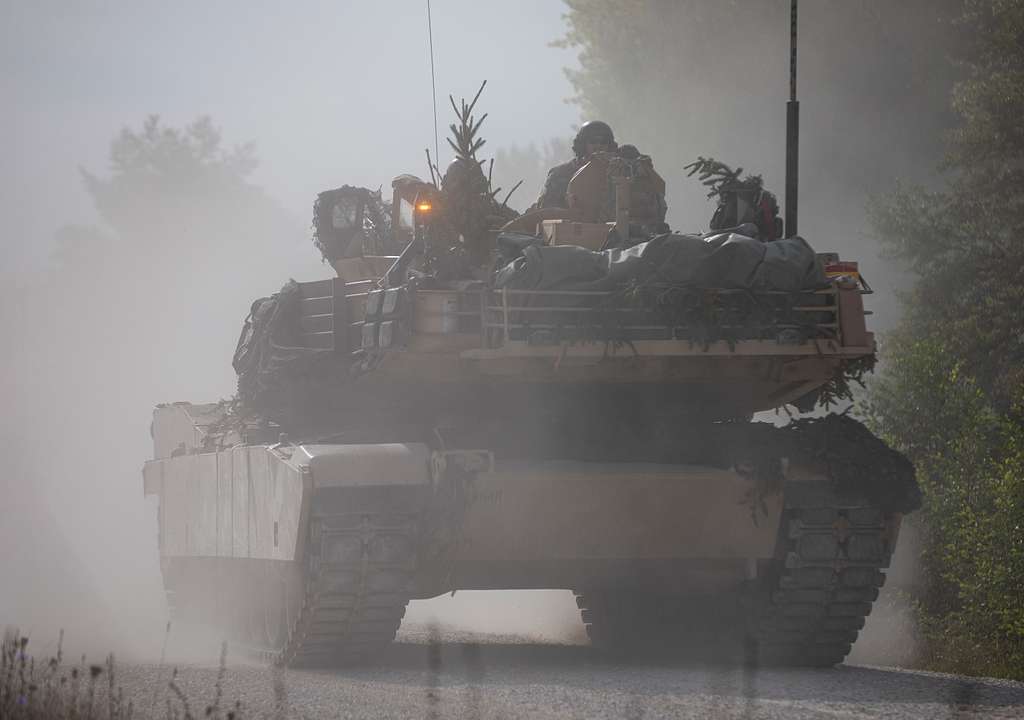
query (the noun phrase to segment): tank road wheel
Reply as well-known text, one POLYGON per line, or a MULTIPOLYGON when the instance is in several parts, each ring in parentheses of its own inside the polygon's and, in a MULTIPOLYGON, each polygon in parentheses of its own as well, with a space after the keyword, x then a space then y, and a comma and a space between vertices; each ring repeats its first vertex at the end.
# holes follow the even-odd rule
POLYGON ((894 548, 901 517, 898 513, 885 513, 862 498, 840 498, 825 483, 791 483, 786 488, 786 504, 780 527, 776 559, 762 563, 756 581, 730 597, 718 597, 710 604, 698 600, 633 591, 586 591, 577 594, 577 603, 593 646, 620 652, 691 653, 722 660, 743 659, 754 665, 832 666, 844 661, 878 596, 894 548))
POLYGON ((309 547, 306 570, 276 577, 274 588, 266 592, 261 614, 262 655, 269 661, 296 666, 320 666, 360 661, 393 641, 414 588, 416 517, 405 515, 350 514, 314 518, 311 522, 309 547))
POLYGON ((896 513, 886 513, 862 499, 838 498, 819 484, 805 483, 787 487, 786 508, 780 530, 780 551, 776 560, 762 573, 755 591, 748 597, 748 659, 754 664, 831 666, 841 662, 849 652, 886 579, 882 569, 888 568, 902 516, 896 513))

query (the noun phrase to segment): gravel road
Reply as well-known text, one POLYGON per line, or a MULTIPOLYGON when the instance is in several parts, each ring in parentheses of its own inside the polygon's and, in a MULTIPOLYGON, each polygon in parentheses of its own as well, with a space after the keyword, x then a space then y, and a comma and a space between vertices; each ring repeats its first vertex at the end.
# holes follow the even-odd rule
MULTIPOLYGON (((731 667, 651 662, 612 662, 583 645, 543 644, 503 636, 444 632, 431 644, 424 629, 403 630, 398 641, 372 666, 324 671, 281 671, 253 664, 229 662, 224 681, 225 706, 241 700, 243 717, 334 718, 685 718, 929 718, 1024 717, 1024 684, 874 667, 844 666, 828 670, 746 670, 731 667)), ((120 665, 118 680, 141 714, 165 717, 170 666, 120 665)), ((219 667, 212 664, 179 666, 177 683, 190 699, 192 712, 200 718, 213 695, 219 667)))

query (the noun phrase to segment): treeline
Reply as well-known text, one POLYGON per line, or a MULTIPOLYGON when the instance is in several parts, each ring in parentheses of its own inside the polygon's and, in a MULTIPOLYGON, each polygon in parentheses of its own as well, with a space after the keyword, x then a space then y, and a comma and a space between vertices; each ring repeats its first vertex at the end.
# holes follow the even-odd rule
MULTIPOLYGON (((4 611, 26 627, 46 626, 56 616, 74 638, 103 636, 145 653, 160 642, 145 632, 163 612, 152 509, 139 490, 139 466, 153 452, 148 423, 155 403, 182 400, 213 400, 231 395, 236 385, 230 358, 252 299, 276 291, 290 277, 327 275, 309 239, 308 218, 292 216, 250 180, 256 157, 250 147, 232 148, 207 118, 176 128, 151 117, 119 132, 110 143, 108 164, 80 174, 97 219, 96 224, 65 226, 55 233, 52 262, 0 288, 0 318, 7 340, 0 365, 6 407, 12 408, 15 453, 0 485, 10 506, 20 508, 0 522, 3 538, 32 538, 34 553, 5 563, 4 611)), ((55 201, 54 212, 59 218, 63 207, 55 201)))
POLYGON ((865 410, 878 431, 913 457, 926 495, 924 511, 923 584, 914 591, 924 636, 923 661, 930 668, 1024 679, 1024 275, 1024 125, 1024 0, 969 0, 958 24, 970 41, 961 58, 965 74, 950 96, 960 122, 950 135, 943 167, 947 180, 939 191, 907 186, 874 205, 874 225, 890 253, 911 267, 914 280, 903 298, 904 318, 883 344, 884 370, 872 386, 865 410))
MULTIPOLYGON (((925 508, 914 518, 922 528, 921 582, 910 589, 922 636, 920 665, 935 669, 1024 679, 1024 130, 1024 0, 910 0, 906 2, 825 0, 801 6, 801 88, 804 98, 802 229, 854 239, 846 249, 897 288, 902 312, 883 312, 891 327, 881 342, 881 369, 858 407, 877 432, 913 458, 926 493, 925 508), (879 246, 855 239, 861 229, 881 240, 887 257, 878 260, 879 246), (922 183, 897 185, 897 174, 922 183)), ((681 165, 700 152, 744 165, 781 183, 781 116, 779 98, 788 41, 788 3, 631 0, 566 0, 568 31, 563 44, 580 50, 580 68, 569 73, 585 116, 605 119, 651 154, 671 187, 681 179, 681 165)), ((678 183, 669 203, 693 209, 693 190, 678 183)))

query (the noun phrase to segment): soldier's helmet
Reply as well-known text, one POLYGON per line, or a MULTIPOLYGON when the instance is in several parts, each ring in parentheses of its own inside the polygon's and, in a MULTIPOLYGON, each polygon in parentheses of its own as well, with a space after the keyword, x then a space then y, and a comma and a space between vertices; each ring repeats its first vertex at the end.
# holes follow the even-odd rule
POLYGON ((616 146, 613 132, 610 126, 602 121, 597 120, 584 123, 580 128, 573 142, 573 151, 577 157, 583 157, 586 153, 586 144, 602 144, 614 149, 616 146))

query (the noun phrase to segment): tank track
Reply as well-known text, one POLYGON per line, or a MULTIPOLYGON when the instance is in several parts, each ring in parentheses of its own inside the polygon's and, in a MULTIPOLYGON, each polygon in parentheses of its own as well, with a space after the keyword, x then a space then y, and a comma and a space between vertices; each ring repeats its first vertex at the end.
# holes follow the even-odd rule
POLYGON ((686 652, 688 644, 700 645, 700 653, 725 651, 730 659, 738 655, 751 664, 831 666, 841 662, 849 652, 883 584, 895 542, 900 515, 886 513, 861 498, 842 498, 826 483, 788 483, 776 558, 760 569, 757 579, 730 604, 719 598, 703 605, 684 598, 637 593, 583 592, 576 595, 589 638, 595 645, 626 650, 659 648, 686 652))
POLYGON ((416 554, 417 517, 411 515, 355 513, 312 518, 310 525, 308 557, 299 609, 294 619, 287 618, 283 646, 257 649, 257 654, 268 662, 292 666, 321 666, 360 661, 389 644, 394 638, 412 593, 416 554))
POLYGON ((771 664, 830 666, 841 662, 850 651, 885 581, 883 569, 888 567, 895 544, 900 515, 885 512, 861 498, 841 498, 829 485, 821 483, 794 483, 787 485, 785 509, 780 530, 781 568, 777 565, 751 597, 748 632, 751 641, 750 659, 756 663, 771 664))

